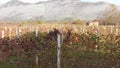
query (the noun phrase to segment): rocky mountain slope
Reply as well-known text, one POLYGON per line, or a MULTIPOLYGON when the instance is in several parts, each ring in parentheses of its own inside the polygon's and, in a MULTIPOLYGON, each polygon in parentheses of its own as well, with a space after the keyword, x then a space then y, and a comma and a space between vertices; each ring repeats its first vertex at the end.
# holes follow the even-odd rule
POLYGON ((21 1, 17 0, 11 0, 6 3, 0 6, 2 7, 2 8, 14 6, 25 5, 29 5, 31 3, 25 3, 21 1))
POLYGON ((54 21, 58 20, 57 21, 69 19, 75 19, 92 20, 98 18, 100 18, 101 17, 103 12, 109 7, 109 4, 108 3, 100 2, 94 3, 86 2, 82 2, 78 0, 53 0, 42 2, 34 3, 36 4, 25 3, 21 1, 17 0, 12 0, 4 4, 0 7, 0 21, 11 22, 17 22, 33 20, 35 21, 40 20, 50 21, 54 21))

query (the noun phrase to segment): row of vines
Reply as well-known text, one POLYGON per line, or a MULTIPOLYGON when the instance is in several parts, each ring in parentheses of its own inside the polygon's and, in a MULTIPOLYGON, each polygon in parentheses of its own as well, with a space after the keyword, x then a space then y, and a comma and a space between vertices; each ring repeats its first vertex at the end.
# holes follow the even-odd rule
POLYGON ((77 26, 73 26, 69 28, 69 26, 63 28, 62 26, 57 28, 55 28, 56 26, 52 28, 49 25, 49 29, 48 27, 39 27, 31 28, 25 27, 24 29, 22 28, 4 28, 0 28, 1 32, 0 37, 1 35, 0 44, 0 65, 1 67, 3 63, 7 64, 6 68, 37 68, 36 63, 36 54, 38 57, 38 68, 56 68, 57 66, 57 34, 60 33, 61 37, 61 68, 119 68, 120 66, 120 34, 119 27, 110 27, 112 26, 104 27, 103 26, 97 27, 93 26, 95 27, 89 26, 91 27, 86 26, 82 27, 81 28, 77 26), (4 37, 2 36, 3 34, 4 36, 4 37))

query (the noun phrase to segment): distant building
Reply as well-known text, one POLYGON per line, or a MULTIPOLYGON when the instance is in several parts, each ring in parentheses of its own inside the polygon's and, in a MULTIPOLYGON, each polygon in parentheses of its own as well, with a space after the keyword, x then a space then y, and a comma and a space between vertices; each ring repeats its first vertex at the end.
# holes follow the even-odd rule
POLYGON ((89 26, 98 26, 99 24, 99 22, 95 21, 97 22, 93 22, 89 23, 89 26))
POLYGON ((91 22, 99 22, 99 25, 106 25, 106 23, 107 25, 106 20, 102 19, 96 19, 91 22))

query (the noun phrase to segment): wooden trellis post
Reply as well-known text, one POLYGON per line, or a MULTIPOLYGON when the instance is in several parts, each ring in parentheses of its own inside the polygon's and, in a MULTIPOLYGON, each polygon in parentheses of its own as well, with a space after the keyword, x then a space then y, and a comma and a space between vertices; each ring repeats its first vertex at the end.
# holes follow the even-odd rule
POLYGON ((9 28, 9 39, 11 39, 12 33, 12 28, 9 28))
POLYGON ((64 38, 64 33, 63 35, 64 31, 64 27, 65 26, 61 25, 61 44, 63 44, 64 38))
MULTIPOLYGON (((36 68, 39 68, 39 59, 38 54, 36 54, 35 59, 36 68)), ((39 28, 37 27, 35 31, 35 36, 38 37, 39 32, 39 28)))
POLYGON ((35 57, 36 59, 35 60, 36 68, 39 68, 39 59, 37 54, 35 57))
POLYGON ((22 31, 19 27, 19 37, 21 35, 22 31))
POLYGON ((32 28, 30 27, 29 29, 31 33, 32 29, 32 28))
POLYGON ((38 37, 39 32, 39 28, 37 26, 35 33, 36 37, 38 37))
POLYGON ((1 36, 2 40, 5 36, 5 32, 6 31, 2 30, 2 38, 1 36))
POLYGON ((61 68, 61 60, 60 62, 61 58, 61 40, 60 36, 61 38, 60 34, 57 34, 57 44, 58 42, 57 51, 57 68, 61 68))
POLYGON ((112 25, 110 31, 112 35, 113 32, 113 27, 112 25))
POLYGON ((97 31, 96 29, 95 34, 98 35, 98 30, 97 31))
POLYGON ((78 30, 74 24, 73 27, 76 33, 77 31, 78 33, 78 30))
POLYGON ((17 27, 16 29, 16 35, 18 39, 19 37, 19 31, 17 27))
POLYGON ((106 28, 107 27, 103 26, 104 32, 105 35, 106 33, 106 28))
POLYGON ((85 33, 85 28, 83 28, 82 31, 82 33, 85 33))
POLYGON ((7 30, 7 27, 4 27, 5 31, 7 30))
POLYGON ((82 32, 82 27, 80 27, 80 31, 82 32))
POLYGON ((63 29, 62 27, 61 37, 62 43, 63 45, 64 40, 63 29))
POLYGON ((116 35, 120 34, 119 33, 119 29, 117 27, 116 29, 116 35))

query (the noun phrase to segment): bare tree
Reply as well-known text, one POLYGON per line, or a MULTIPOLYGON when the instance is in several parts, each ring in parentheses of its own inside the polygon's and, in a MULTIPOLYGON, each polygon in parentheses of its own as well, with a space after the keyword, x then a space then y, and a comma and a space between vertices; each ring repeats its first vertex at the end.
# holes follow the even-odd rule
POLYGON ((106 21, 106 25, 116 25, 120 24, 120 12, 117 8, 116 5, 111 4, 105 11, 103 14, 103 16, 106 21))

